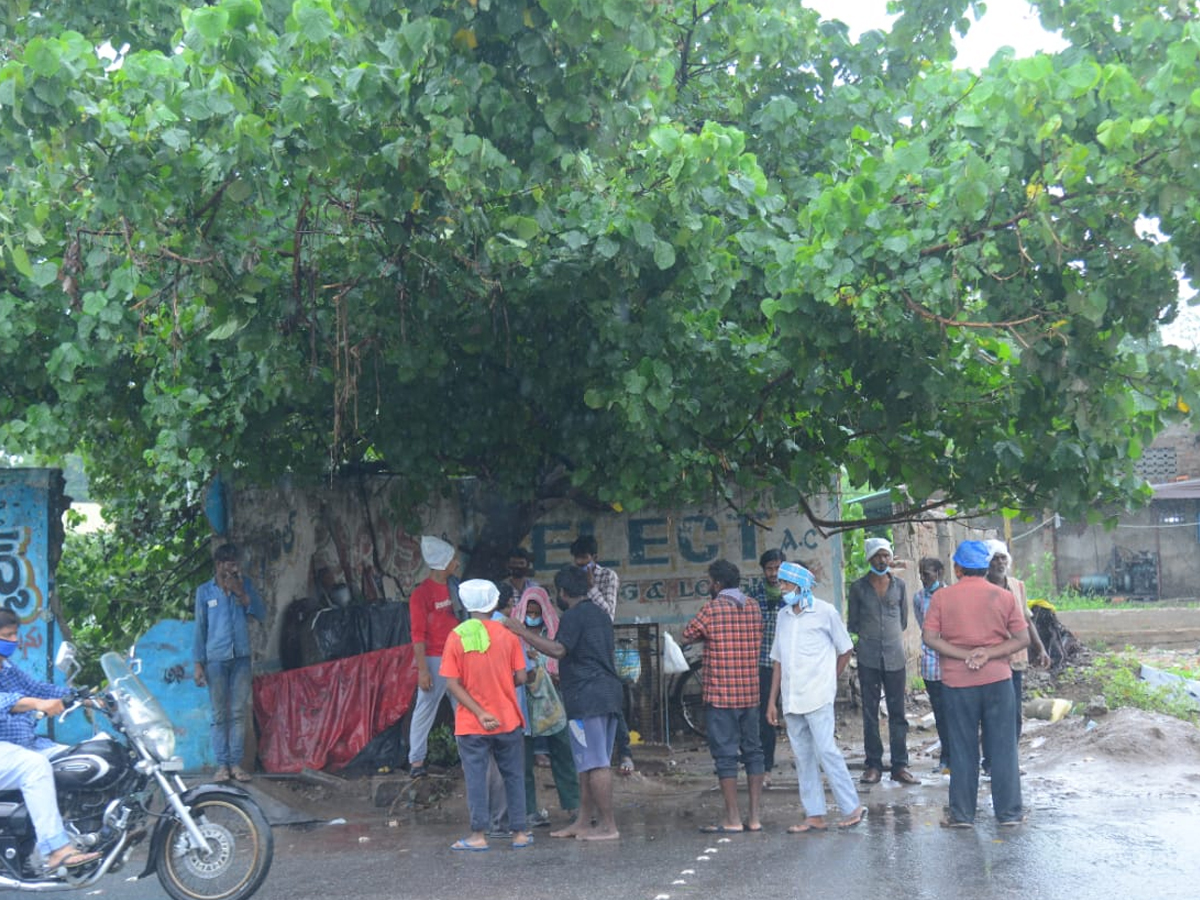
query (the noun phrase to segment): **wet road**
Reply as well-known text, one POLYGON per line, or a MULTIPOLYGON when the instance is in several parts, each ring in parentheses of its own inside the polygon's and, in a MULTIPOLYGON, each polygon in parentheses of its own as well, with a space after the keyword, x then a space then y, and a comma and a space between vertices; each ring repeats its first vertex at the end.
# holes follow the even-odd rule
MULTIPOLYGON (((1173 779, 1115 781, 1100 794, 1075 790, 1081 775, 1025 779, 1029 824, 1013 831, 999 829, 991 818, 986 788, 981 796, 979 825, 971 832, 939 828, 945 790, 939 783, 909 790, 884 784, 868 794, 869 819, 852 831, 795 837, 783 832, 794 816, 794 794, 778 789, 769 791, 765 833, 721 837, 698 834, 696 819, 658 813, 648 806, 620 811, 621 841, 605 845, 552 840, 540 829, 534 847, 516 851, 499 841, 487 853, 455 853, 447 847, 464 829, 447 825, 389 828, 380 819, 307 829, 277 827, 275 865, 258 897, 264 900, 327 900, 332 897, 442 900, 481 898, 676 900, 697 897, 794 898, 818 893, 828 896, 898 896, 922 898, 1051 898, 1193 900, 1200 894, 1200 775, 1185 772, 1173 779)), ((102 884, 102 896, 140 898, 163 896, 156 882, 126 883, 117 875, 102 884)))

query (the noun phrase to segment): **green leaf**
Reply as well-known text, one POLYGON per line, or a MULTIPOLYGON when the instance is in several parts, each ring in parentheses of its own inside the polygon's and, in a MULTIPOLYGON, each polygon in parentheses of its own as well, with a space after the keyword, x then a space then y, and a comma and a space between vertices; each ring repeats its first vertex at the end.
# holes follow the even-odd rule
POLYGON ((15 245, 10 248, 10 253, 14 266, 19 274, 27 278, 33 279, 33 269, 31 265, 29 257, 24 247, 20 245, 15 245))
POLYGON ((203 7, 192 10, 187 20, 188 27, 192 28, 206 40, 211 43, 219 42, 229 30, 229 14, 223 7, 203 7))

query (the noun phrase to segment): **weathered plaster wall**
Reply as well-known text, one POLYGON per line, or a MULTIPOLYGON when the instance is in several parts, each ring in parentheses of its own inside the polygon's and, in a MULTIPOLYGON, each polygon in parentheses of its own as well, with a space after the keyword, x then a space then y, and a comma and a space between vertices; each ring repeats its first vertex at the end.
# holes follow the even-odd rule
MULTIPOLYGON (((233 490, 230 505, 230 538, 244 547, 247 571, 261 591, 268 606, 268 623, 255 634, 258 670, 278 669, 283 613, 294 599, 317 596, 313 573, 328 567, 359 596, 368 596, 380 586, 387 600, 403 599, 426 574, 419 552, 420 533, 435 533, 462 547, 469 547, 482 526, 482 515, 469 489, 420 511, 421 530, 406 531, 395 511, 402 485, 395 479, 380 478, 307 487, 285 484, 273 489, 233 490)), ((596 512, 565 501, 545 508, 524 543, 533 553, 536 579, 548 584, 559 567, 570 561, 568 546, 578 533, 595 533, 603 562, 618 571, 622 584, 617 623, 661 622, 677 633, 708 596, 707 565, 721 556, 737 563, 743 572, 745 590, 762 574, 756 562, 765 549, 782 546, 789 558, 804 561, 819 576, 818 595, 842 606, 840 538, 823 539, 799 511, 777 511, 746 498, 743 517, 730 510, 698 509, 643 510, 636 513, 596 512)), ((818 501, 821 514, 836 515, 836 499, 818 501)))

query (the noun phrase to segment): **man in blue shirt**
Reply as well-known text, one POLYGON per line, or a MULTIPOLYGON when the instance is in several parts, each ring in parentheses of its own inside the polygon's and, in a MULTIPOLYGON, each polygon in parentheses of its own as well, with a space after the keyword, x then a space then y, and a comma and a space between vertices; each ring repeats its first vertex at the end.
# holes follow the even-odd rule
POLYGON ((0 791, 18 790, 22 793, 38 839, 38 848, 48 874, 55 874, 62 869, 72 869, 99 859, 100 853, 83 853, 73 846, 65 829, 58 808, 52 767, 46 754, 56 752, 60 747, 48 739, 36 734, 34 714, 57 715, 64 710, 63 698, 68 690, 33 678, 8 661, 18 646, 19 617, 9 609, 0 607, 0 791))
POLYGON ((251 691, 251 653, 248 618, 253 617, 261 623, 265 620, 265 605, 248 578, 241 575, 239 562, 240 552, 236 545, 227 543, 218 547, 214 556, 216 576, 197 589, 195 600, 194 679, 198 686, 208 685, 213 712, 211 735, 217 767, 214 777, 216 781, 249 781, 251 776, 239 765, 243 755, 247 712, 251 691))

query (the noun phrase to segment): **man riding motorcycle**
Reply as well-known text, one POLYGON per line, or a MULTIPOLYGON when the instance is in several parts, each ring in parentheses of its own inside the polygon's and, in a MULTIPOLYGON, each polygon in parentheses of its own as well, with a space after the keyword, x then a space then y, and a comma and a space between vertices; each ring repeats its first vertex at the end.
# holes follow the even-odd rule
POLYGON ((0 609, 0 790, 20 790, 24 797, 38 840, 38 845, 47 873, 80 867, 101 858, 101 853, 80 851, 71 842, 65 830, 57 802, 54 777, 49 758, 63 747, 35 733, 35 712, 56 716, 64 710, 63 698, 71 692, 48 683, 36 680, 11 663, 8 658, 17 650, 19 619, 10 609, 0 609))

